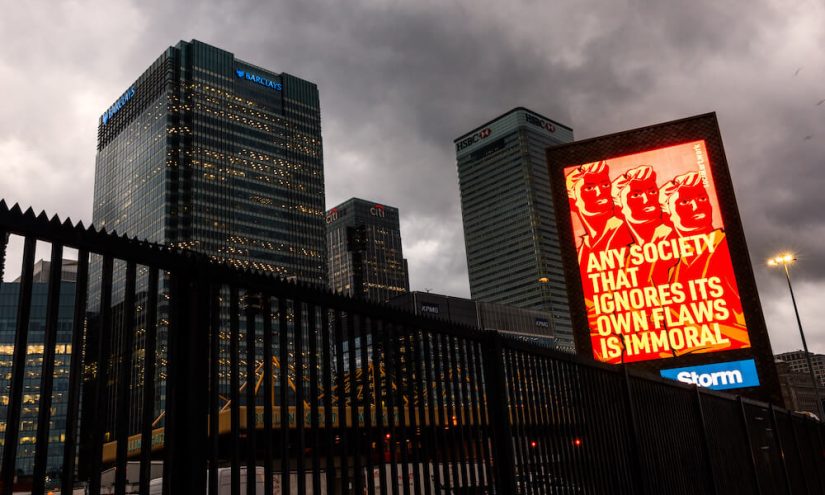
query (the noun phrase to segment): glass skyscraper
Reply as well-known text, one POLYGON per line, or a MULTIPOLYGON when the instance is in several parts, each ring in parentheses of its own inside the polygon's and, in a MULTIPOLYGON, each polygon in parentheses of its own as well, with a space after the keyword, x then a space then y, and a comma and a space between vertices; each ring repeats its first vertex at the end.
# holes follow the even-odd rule
POLYGON ((475 300, 552 312, 554 331, 562 346, 572 346, 572 329, 545 153, 547 147, 573 141, 572 129, 520 106, 474 129, 455 140, 465 241, 471 296, 475 300))
MULTIPOLYGON (((197 251, 236 268, 256 270, 320 287, 327 287, 325 202, 320 109, 317 85, 289 74, 270 71, 239 59, 229 52, 195 40, 169 47, 104 111, 99 120, 93 213, 94 227, 170 246, 197 251)), ((135 345, 130 432, 136 431, 140 417, 144 336, 142 312, 135 322, 135 345)), ((165 405, 166 302, 162 294, 158 303, 158 363, 155 394, 156 418, 161 418, 165 405)), ((89 302, 92 324, 100 302, 101 259, 94 255, 90 261, 89 302)), ((112 310, 116 317, 123 308, 124 264, 114 264, 112 310)), ((137 303, 139 309, 151 294, 146 294, 146 269, 138 266, 137 303)), ((117 316, 112 341, 113 362, 117 361, 124 330, 117 316)), ((116 394, 111 392, 106 415, 106 435, 113 431, 116 394)), ((87 365, 98 358, 92 351, 86 355, 87 365)), ((228 320, 229 306, 221 308, 223 320, 228 320)), ((114 391, 116 386, 111 370, 108 386, 114 391)), ((220 379, 224 389, 228 386, 223 368, 220 379)), ((161 292, 166 291, 166 282, 161 278, 161 292)), ((87 382, 97 377, 86 375, 87 382)))
POLYGON ((103 114, 99 120, 94 199, 93 222, 96 227, 163 244, 192 249, 236 267, 259 270, 325 287, 327 274, 323 162, 318 91, 315 84, 284 73, 271 72, 238 59, 231 53, 197 41, 181 42, 167 49, 103 114))
POLYGON ((329 285, 333 291, 378 302, 383 302, 409 291, 409 285, 407 261, 403 258, 398 209, 388 206, 356 198, 352 198, 328 211, 326 215, 329 264, 329 285))
MULTIPOLYGON (((50 262, 38 261, 34 266, 28 342, 26 353, 26 364, 16 465, 17 472, 23 476, 31 476, 34 466, 42 369, 44 358, 44 346, 50 262)), ((65 437, 70 362, 72 355, 71 341, 73 325, 75 295, 76 263, 69 260, 64 260, 59 293, 53 387, 49 428, 46 473, 53 479, 57 477, 63 462, 63 444, 65 437)), ((9 403, 13 355, 15 342, 18 306, 21 284, 19 279, 12 282, 0 282, 0 430, 5 431, 9 403)), ((0 443, 0 455, 4 447, 0 443)))

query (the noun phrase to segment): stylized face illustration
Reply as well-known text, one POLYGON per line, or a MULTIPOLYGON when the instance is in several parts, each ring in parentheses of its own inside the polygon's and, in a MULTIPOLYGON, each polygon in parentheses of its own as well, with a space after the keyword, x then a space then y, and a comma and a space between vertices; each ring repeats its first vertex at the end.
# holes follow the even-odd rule
POLYGON ((621 193, 621 200, 622 212, 626 219, 634 224, 647 223, 655 221, 661 217, 661 211, 658 201, 658 189, 654 178, 631 180, 628 185, 621 193))
POLYGON ((575 188, 576 198, 575 204, 578 210, 584 215, 597 215, 606 213, 612 210, 611 185, 607 172, 599 174, 592 173, 584 175, 583 180, 578 183, 575 188))
POLYGON ((671 218, 676 228, 682 231, 712 230, 712 212, 711 207, 707 193, 704 187, 700 184, 695 186, 685 186, 679 189, 671 200, 671 218))

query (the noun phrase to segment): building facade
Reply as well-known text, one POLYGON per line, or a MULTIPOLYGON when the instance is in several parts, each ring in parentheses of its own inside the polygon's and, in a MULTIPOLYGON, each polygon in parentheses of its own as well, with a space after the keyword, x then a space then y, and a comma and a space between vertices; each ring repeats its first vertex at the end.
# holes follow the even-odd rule
MULTIPOLYGON (((16 468, 21 477, 31 476, 34 467, 43 357, 50 262, 40 260, 34 266, 24 384, 22 394, 22 405, 16 468)), ((76 286, 76 262, 64 259, 59 294, 53 389, 49 427, 46 472, 53 479, 57 477, 63 462, 63 447, 68 400, 69 371, 72 354, 71 344, 76 286)), ((21 285, 19 279, 14 282, 0 284, 0 428, 5 432, 16 331, 18 303, 21 285)), ((4 447, 0 443, 0 456, 4 447)))
POLYGON ((572 129, 520 106, 470 131, 455 140, 462 212, 471 297, 475 300, 550 312, 554 315, 550 322, 557 338, 572 342, 572 329, 545 153, 547 147, 573 141, 572 129))
POLYGON ((315 84, 284 73, 271 72, 236 58, 232 53, 197 41, 181 42, 166 50, 99 119, 94 195, 93 222, 96 227, 163 244, 196 250, 237 268, 259 270, 321 286, 326 284, 324 179, 318 90, 315 84))
MULTIPOLYGON (((33 283, 48 283, 51 269, 51 262, 46 260, 38 260, 33 266, 33 283)), ((77 260, 71 260, 63 259, 61 262, 61 282, 76 282, 77 276, 77 260)), ((13 281, 18 284, 21 280, 20 276, 13 281)))
MULTIPOLYGON (((775 359, 786 363, 790 372, 809 374, 809 368, 804 351, 799 350, 775 355, 775 359)), ((813 368, 813 373, 821 390, 825 391, 825 355, 808 352, 813 368)))
POLYGON ((378 302, 383 302, 409 291, 409 280, 407 262, 403 257, 400 229, 399 212, 397 208, 356 198, 352 198, 326 212, 329 286, 333 291, 378 302))
MULTIPOLYGON (((327 286, 325 202, 319 95, 316 84, 288 74, 270 71, 239 59, 229 52, 195 40, 167 48, 99 118, 92 222, 96 228, 173 247, 199 252, 234 268, 254 270, 320 287, 327 286)), ((158 301, 158 366, 155 385, 155 417, 160 420, 165 409, 166 300, 161 294, 158 301)), ((101 259, 94 257, 90 260, 89 295, 90 324, 95 324, 100 301, 101 259)), ((143 393, 141 376, 144 333, 136 331, 132 404, 137 408, 143 393)), ((125 266, 115 262, 111 308, 116 316, 123 307, 125 266)), ((138 272, 136 301, 139 307, 148 297, 146 271, 138 272)), ((113 361, 117 361, 126 328, 116 325, 111 341, 113 361)), ((106 415, 106 434, 113 432, 116 394, 110 392, 106 415)), ((130 431, 137 431, 140 415, 136 409, 131 415, 130 431)), ((228 375, 223 366, 220 377, 222 386, 228 391, 228 375)), ((133 322, 138 330, 145 324, 143 313, 133 322)), ((92 351, 84 356, 90 366, 98 358, 92 351)), ((229 307, 221 308, 223 321, 229 321, 229 307)), ((117 383, 111 377, 107 385, 116 391, 117 383)), ((161 293, 169 288, 161 277, 161 293)), ((86 374, 85 381, 97 380, 93 374, 86 374)), ((84 412, 95 406, 84 401, 84 412)))
POLYGON ((786 409, 794 411, 803 411, 819 416, 819 411, 817 404, 817 392, 814 386, 806 366, 804 372, 795 371, 790 363, 777 358, 776 363, 777 373, 783 401, 786 409))
POLYGON ((553 332, 552 322, 552 314, 548 311, 525 309, 493 303, 481 302, 468 299, 426 292, 414 291, 391 299, 388 304, 409 310, 415 314, 432 317, 485 330, 492 330, 544 346, 572 353, 574 350, 568 341, 564 339, 559 340, 553 332))

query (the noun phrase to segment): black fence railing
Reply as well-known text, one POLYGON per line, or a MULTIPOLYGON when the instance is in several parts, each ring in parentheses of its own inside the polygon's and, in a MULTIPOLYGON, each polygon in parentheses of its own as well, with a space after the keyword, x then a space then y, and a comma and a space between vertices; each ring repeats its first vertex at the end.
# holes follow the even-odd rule
POLYGON ((20 278, 2 285, 0 303, 14 298, 14 314, 0 310, 0 340, 3 350, 3 444, 0 491, 124 493, 346 493, 392 495, 460 493, 534 494, 825 493, 825 430, 820 422, 770 405, 632 373, 468 327, 463 327, 254 273, 234 270, 200 255, 110 235, 0 204, 0 252, 5 260, 10 236, 23 247, 20 278), (34 281, 37 241, 50 244, 48 283, 34 281), (71 284, 61 283, 64 250, 76 251, 77 265, 71 284), (32 301, 42 283, 47 284, 43 314, 32 301), (74 310, 61 317, 60 303, 70 296, 74 310), (70 327, 69 340, 57 338, 70 327))

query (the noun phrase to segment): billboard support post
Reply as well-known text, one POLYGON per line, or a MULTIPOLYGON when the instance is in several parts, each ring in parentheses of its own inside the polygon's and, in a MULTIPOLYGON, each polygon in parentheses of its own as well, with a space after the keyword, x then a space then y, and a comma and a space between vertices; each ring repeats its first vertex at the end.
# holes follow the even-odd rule
POLYGON ((633 461, 632 463, 635 476, 633 477, 636 482, 635 491, 643 495, 648 492, 647 485, 642 466, 641 449, 641 445, 638 433, 638 425, 631 388, 629 371, 626 365, 622 365, 622 371, 624 378, 624 389, 627 406, 628 424, 630 431, 630 439, 632 451, 630 456, 633 461))
POLYGON ((744 435, 747 440, 747 446, 752 470, 754 485, 756 489, 756 493, 760 495, 762 494, 762 490, 760 486, 758 474, 758 469, 756 464, 756 460, 753 448, 753 441, 750 434, 747 416, 742 396, 740 394, 737 399, 741 415, 742 424, 744 435))
POLYGON ((702 432, 702 448, 707 461, 708 474, 711 488, 713 494, 718 494, 718 490, 716 484, 713 467, 713 462, 711 458, 711 451, 709 443, 709 439, 702 401, 702 397, 701 392, 698 386, 694 386, 697 407, 697 411, 702 432))

